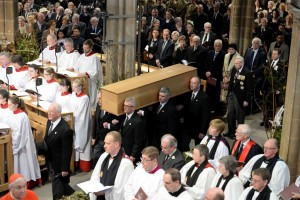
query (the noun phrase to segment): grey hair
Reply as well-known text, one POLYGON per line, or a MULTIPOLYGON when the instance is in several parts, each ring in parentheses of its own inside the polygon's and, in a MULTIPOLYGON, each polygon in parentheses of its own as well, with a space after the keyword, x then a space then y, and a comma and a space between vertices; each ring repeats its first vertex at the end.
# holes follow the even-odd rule
POLYGON ((169 96, 170 96, 171 92, 169 88, 167 87, 162 87, 159 92, 166 94, 169 96))
POLYGON ((250 137, 252 131, 251 127, 247 124, 239 124, 238 127, 241 127, 242 131, 241 129, 241 133, 246 134, 248 134, 248 137, 250 137))
POLYGON ((135 108, 136 106, 136 99, 133 97, 127 97, 125 100, 125 102, 131 102, 135 108))
POLYGON ((236 167, 237 169, 238 164, 236 160, 236 159, 229 155, 227 156, 225 156, 219 159, 219 162, 223 164, 224 164, 226 170, 227 170, 232 173, 235 173, 236 171, 236 167))
POLYGON ((53 34, 51 33, 47 35, 47 37, 50 36, 53 40, 57 41, 57 37, 53 34))
POLYGON ((50 107, 51 106, 53 106, 59 114, 60 113, 62 112, 62 108, 60 104, 56 103, 51 103, 50 107))
POLYGON ((176 147, 177 149, 177 141, 175 137, 173 135, 169 134, 166 134, 162 136, 161 141, 163 141, 164 140, 168 142, 168 146, 171 147, 176 147))
POLYGON ((64 43, 68 43, 72 45, 73 47, 74 45, 74 41, 70 38, 65 38, 64 43))
POLYGON ((222 46, 222 40, 218 39, 217 38, 214 42, 214 44, 221 44, 222 46))
POLYGON ((209 151, 208 147, 204 144, 201 144, 197 145, 193 148, 196 149, 200 152, 200 155, 204 155, 206 160, 207 158, 208 160, 209 155, 209 151))
POLYGON ((252 39, 252 43, 251 44, 255 43, 253 42, 258 42, 261 47, 262 44, 261 39, 257 37, 256 37, 252 39))
POLYGON ((78 15, 80 14, 75 13, 74 15, 73 13, 72 20, 75 18, 78 18, 78 20, 80 16, 78 15))
POLYGON ((244 58, 241 56, 236 56, 235 60, 238 59, 244 64, 244 58))
POLYGON ((204 22, 204 27, 208 25, 211 27, 212 27, 211 23, 210 22, 206 22, 205 24, 204 22))

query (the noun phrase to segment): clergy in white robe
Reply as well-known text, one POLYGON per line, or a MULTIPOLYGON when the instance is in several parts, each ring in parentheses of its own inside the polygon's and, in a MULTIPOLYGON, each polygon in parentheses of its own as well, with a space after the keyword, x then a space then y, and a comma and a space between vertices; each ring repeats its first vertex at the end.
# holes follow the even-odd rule
POLYGON ((67 69, 74 68, 80 56, 79 52, 75 50, 73 46, 74 44, 73 40, 70 38, 66 38, 64 44, 65 49, 62 53, 59 60, 58 65, 59 69, 67 69))
POLYGON ((43 77, 39 75, 39 67, 40 66, 32 64, 34 65, 29 65, 29 69, 28 69, 30 74, 30 78, 31 77, 27 84, 25 86, 25 90, 28 89, 32 90, 39 93, 42 91, 43 87, 46 83, 46 81, 43 77), (42 80, 42 85, 36 86, 36 82, 37 78, 43 79, 42 80))
POLYGON ((221 134, 225 128, 225 124, 222 120, 218 119, 215 119, 210 122, 210 125, 208 131, 208 135, 205 136, 202 140, 200 144, 206 144, 209 150, 209 159, 211 164, 216 168, 218 167, 219 163, 218 164, 219 159, 223 157, 224 156, 229 155, 229 149, 230 149, 229 145, 227 141, 221 134))
POLYGON ((89 172, 91 167, 91 162, 90 164, 91 158, 91 113, 89 97, 83 92, 83 82, 79 79, 75 79, 72 84, 73 92, 70 99, 70 108, 73 113, 74 118, 75 140, 74 138, 75 158, 75 162, 79 161, 79 166, 81 170, 85 172, 89 172))
POLYGON ((31 77, 30 76, 29 70, 28 66, 25 65, 23 57, 20 55, 14 55, 11 59, 12 65, 13 63, 14 69, 12 75, 12 79, 10 83, 10 88, 11 90, 15 90, 24 91, 25 89, 26 84, 28 83, 31 77))
POLYGON ((60 86, 58 82, 54 79, 55 72, 53 68, 49 67, 47 67, 44 71, 44 77, 46 82, 41 86, 43 88, 39 92, 41 95, 40 99, 51 103, 55 100, 56 95, 59 91, 60 90, 60 86))
POLYGON ((59 45, 57 43, 57 39, 55 35, 51 34, 50 33, 47 37, 47 47, 43 49, 43 50, 40 54, 38 60, 42 61, 44 63, 58 63, 59 66, 59 63, 60 55, 62 54, 63 50, 63 48, 59 45))
POLYGON ((218 169, 219 171, 214 178, 211 185, 211 188, 217 187, 223 190, 225 195, 225 200, 238 200, 239 196, 240 196, 244 189, 243 185, 239 178, 235 175, 236 169, 238 165, 236 159, 231 156, 224 156, 219 160, 219 164, 218 169))
POLYGON ((1 84, 4 89, 5 87, 5 86, 6 83, 7 85, 9 79, 9 85, 12 81, 12 74, 6 74, 6 71, 8 67, 12 67, 11 68, 13 71, 13 66, 10 61, 9 57, 10 55, 6 52, 1 52, 0 55, 0 78, 5 84, 4 84, 1 84), (6 78, 8 77, 8 79, 6 78))
POLYGON ((260 154, 253 157, 244 167, 239 173, 239 177, 244 185, 244 186, 248 186, 251 178, 252 178, 252 171, 258 168, 268 168, 271 174, 271 179, 268 185, 271 190, 277 195, 285 188, 289 186, 290 180, 290 172, 288 167, 284 161, 279 158, 278 153, 278 141, 275 139, 270 139, 265 142, 264 147, 264 154, 260 154))
MULTIPOLYGON (((121 148, 121 144, 122 138, 120 133, 115 131, 107 133, 104 141, 105 143, 105 152, 100 157, 95 167, 91 177, 91 180, 97 181, 101 183, 105 186, 113 186, 113 188, 109 190, 105 191, 105 200, 120 200, 124 199, 124 186, 134 169, 133 163, 127 158, 125 158, 125 154, 123 149, 121 148)), ((90 193, 90 200, 96 200, 97 198, 96 194, 90 193)))
POLYGON ((102 76, 102 68, 100 60, 94 52, 92 52, 93 42, 90 40, 86 40, 83 45, 83 49, 84 53, 80 56, 74 68, 75 71, 79 72, 79 75, 82 76, 87 77, 88 79, 89 95, 92 109, 96 109, 97 101, 97 94, 98 88, 97 90, 97 85, 102 86, 103 77, 102 76))
POLYGON ((15 96, 14 96, 9 99, 9 108, 13 111, 13 115, 10 120, 9 125, 12 131, 12 148, 14 159, 14 173, 19 173, 23 175, 27 181, 31 181, 31 180, 35 181, 41 178, 40 169, 37 158, 36 149, 31 128, 28 116, 23 110, 24 103, 23 100, 15 96))
POLYGON ((202 144, 195 146, 194 150, 193 151, 193 160, 189 162, 181 168, 180 172, 181 174, 181 180, 183 184, 187 185, 186 189, 191 195, 194 199, 199 200, 203 200, 207 191, 210 187, 213 179, 216 173, 214 167, 209 163, 207 159, 209 154, 209 151, 206 145, 202 144))
POLYGON ((163 178, 164 184, 158 191, 155 196, 154 199, 159 200, 177 200, 175 199, 184 200, 194 200, 194 199, 184 187, 181 183, 181 175, 178 169, 173 168, 169 168, 168 171, 167 169, 163 178))
POLYGON ((63 110, 70 111, 70 100, 72 92, 71 83, 68 79, 62 79, 60 83, 60 92, 57 93, 55 98, 55 102, 60 104, 63 110))
POLYGON ((135 196, 138 192, 140 188, 145 192, 148 197, 147 199, 150 200, 155 200, 155 195, 159 189, 163 184, 163 180, 164 170, 160 168, 160 167, 157 160, 159 155, 159 153, 158 149, 152 146, 148 146, 150 147, 147 147, 142 151, 141 164, 138 165, 132 173, 124 187, 124 196, 125 200, 131 200, 135 199, 135 196))
POLYGON ((269 170, 265 168, 258 168, 253 171, 252 184, 252 186, 245 189, 239 198, 239 200, 279 200, 278 196, 271 190, 270 189, 268 185, 271 176, 269 170))

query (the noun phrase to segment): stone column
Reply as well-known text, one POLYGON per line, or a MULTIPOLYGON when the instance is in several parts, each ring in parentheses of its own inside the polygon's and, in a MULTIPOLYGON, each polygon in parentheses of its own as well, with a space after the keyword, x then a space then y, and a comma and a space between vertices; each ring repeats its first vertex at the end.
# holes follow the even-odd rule
POLYGON ((16 34, 18 30, 17 25, 17 12, 18 8, 17 7, 18 1, 12 0, 0 0, 0 40, 2 40, 6 38, 8 42, 13 42, 16 34))
POLYGON ((109 15, 107 19, 106 41, 108 42, 106 48, 107 55, 106 76, 107 84, 115 82, 128 78, 135 76, 135 55, 136 49, 135 45, 136 41, 136 0, 108 0, 107 3, 107 11, 109 15))
POLYGON ((300 58, 300 39, 299 35, 300 33, 300 9, 290 5, 289 8, 293 15, 293 30, 292 35, 293 35, 291 44, 290 53, 288 75, 288 80, 286 88, 285 107, 283 122, 283 124, 280 147, 280 157, 286 161, 289 167, 291 174, 291 182, 294 182, 300 172, 300 121, 300 58))
POLYGON ((254 1, 252 0, 233 0, 232 3, 231 17, 230 26, 229 42, 232 43, 232 42, 237 44, 238 48, 238 52, 242 55, 243 55, 247 48, 251 43, 252 39, 252 35, 254 22, 254 18, 253 14, 255 9, 254 1))

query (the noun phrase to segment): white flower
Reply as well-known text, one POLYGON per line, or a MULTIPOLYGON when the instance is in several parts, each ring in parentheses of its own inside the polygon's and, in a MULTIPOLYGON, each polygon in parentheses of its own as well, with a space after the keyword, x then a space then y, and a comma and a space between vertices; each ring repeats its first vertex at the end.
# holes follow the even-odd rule
POLYGON ((175 156, 172 156, 171 159, 175 159, 175 156))
POLYGON ((278 70, 278 66, 277 64, 274 68, 275 72, 276 71, 278 70))

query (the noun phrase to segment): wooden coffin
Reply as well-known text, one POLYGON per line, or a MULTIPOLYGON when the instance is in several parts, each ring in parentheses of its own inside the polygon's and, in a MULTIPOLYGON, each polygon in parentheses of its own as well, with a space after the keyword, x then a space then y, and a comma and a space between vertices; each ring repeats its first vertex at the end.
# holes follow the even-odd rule
POLYGON ((136 97, 137 105, 136 109, 150 105, 154 103, 158 102, 158 93, 160 88, 164 86, 170 88, 172 96, 176 96, 183 93, 190 91, 189 85, 189 81, 192 77, 197 75, 197 69, 193 67, 187 66, 181 64, 177 64, 172 66, 135 77, 104 86, 101 88, 102 100, 102 105, 103 109, 107 111, 116 115, 120 115, 123 114, 123 106, 124 100, 128 97, 136 97))

